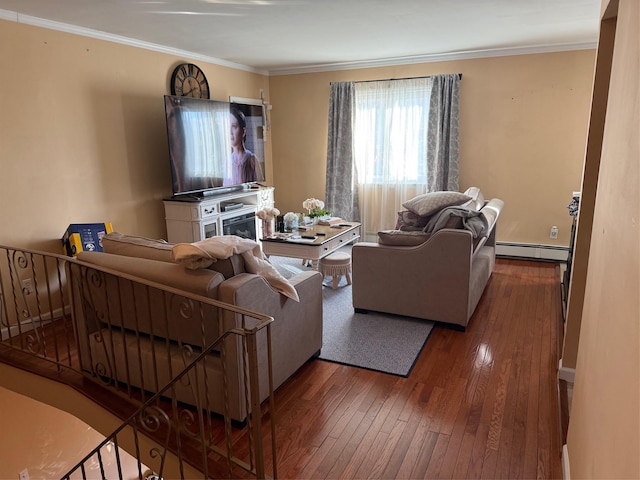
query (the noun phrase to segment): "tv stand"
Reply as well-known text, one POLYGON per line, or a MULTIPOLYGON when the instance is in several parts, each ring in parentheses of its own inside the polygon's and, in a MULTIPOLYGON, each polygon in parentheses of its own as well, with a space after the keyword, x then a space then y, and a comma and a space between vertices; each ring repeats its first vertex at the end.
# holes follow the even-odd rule
MULTIPOLYGON (((231 219, 242 218, 246 215, 255 215, 257 211, 263 208, 274 206, 274 187, 247 188, 241 187, 229 187, 231 191, 225 192, 213 189, 209 195, 183 195, 164 200, 166 227, 167 225, 167 240, 171 243, 192 243, 207 238, 224 234, 223 225, 229 224, 231 219), (241 204, 241 207, 225 210, 224 205, 241 204)), ((262 238, 262 223, 255 217, 255 226, 256 238, 262 238)))

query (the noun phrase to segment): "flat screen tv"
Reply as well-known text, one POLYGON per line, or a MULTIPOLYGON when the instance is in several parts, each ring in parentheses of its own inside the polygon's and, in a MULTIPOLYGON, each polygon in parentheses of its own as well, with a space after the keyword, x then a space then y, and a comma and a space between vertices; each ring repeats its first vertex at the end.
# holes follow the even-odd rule
POLYGON ((185 195, 201 195, 243 188, 253 183, 264 181, 265 166, 262 106, 177 96, 166 95, 164 99, 170 163, 174 197, 185 195))

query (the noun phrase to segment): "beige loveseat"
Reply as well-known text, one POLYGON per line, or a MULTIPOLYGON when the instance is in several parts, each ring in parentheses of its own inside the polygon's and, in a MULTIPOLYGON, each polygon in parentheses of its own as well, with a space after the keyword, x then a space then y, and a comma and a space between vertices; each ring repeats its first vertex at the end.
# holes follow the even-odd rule
POLYGON ((479 189, 470 189, 463 194, 440 194, 443 198, 448 196, 457 199, 444 205, 419 203, 421 199, 403 204, 411 208, 399 213, 399 220, 396 230, 379 232, 379 242, 358 242, 352 249, 353 265, 353 306, 357 312, 376 311, 442 322, 464 330, 476 308, 495 265, 496 223, 504 204, 499 198, 485 201, 479 189))
MULTIPOLYGON (((226 331, 242 327, 240 315, 214 309, 207 313, 207 324, 191 321, 187 305, 166 305, 162 298, 152 298, 143 305, 137 299, 127 303, 126 296, 133 295, 120 286, 117 277, 105 282, 93 281, 91 273, 84 272, 78 265, 71 263, 71 271, 79 300, 74 302, 79 353, 83 369, 110 380, 115 379, 152 391, 162 386, 185 365, 184 352, 199 352, 226 331), (125 296, 124 306, 113 307, 114 299, 125 296)), ((102 238, 104 252, 82 252, 77 256, 78 263, 95 265, 184 291, 190 292, 273 317, 271 331, 273 382, 274 389, 284 382, 308 360, 319 353, 322 345, 322 276, 317 272, 303 272, 288 280, 299 296, 299 302, 280 294, 262 275, 247 273, 243 256, 235 254, 225 260, 218 260, 211 267, 190 270, 172 260, 172 245, 165 242, 130 236, 114 232, 102 238)), ((203 393, 215 412, 224 413, 223 381, 227 385, 230 417, 238 423, 246 419, 246 386, 243 379, 243 354, 238 340, 232 336, 223 349, 207 361, 207 368, 199 382, 210 387, 203 393), (223 380, 222 355, 225 359, 227 377, 223 380)), ((260 401, 269 396, 266 332, 261 330, 258 335, 258 351, 260 374, 260 401)), ((191 391, 184 390, 182 401, 193 404, 191 391)))

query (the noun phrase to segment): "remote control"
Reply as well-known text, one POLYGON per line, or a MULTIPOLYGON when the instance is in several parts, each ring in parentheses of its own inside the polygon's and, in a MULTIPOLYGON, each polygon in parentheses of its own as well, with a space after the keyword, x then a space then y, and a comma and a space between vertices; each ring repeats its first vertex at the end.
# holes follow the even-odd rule
POLYGON ((315 236, 309 235, 301 235, 301 238, 308 239, 315 239, 315 236))

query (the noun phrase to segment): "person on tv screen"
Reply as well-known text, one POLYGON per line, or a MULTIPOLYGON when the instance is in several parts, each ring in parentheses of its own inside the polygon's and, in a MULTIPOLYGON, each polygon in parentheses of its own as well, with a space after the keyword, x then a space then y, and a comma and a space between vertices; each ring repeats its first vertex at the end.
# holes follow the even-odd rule
POLYGON ((231 175, 223 181, 225 186, 234 185, 250 182, 264 181, 264 176, 258 159, 254 153, 245 148, 246 126, 246 119, 244 114, 236 108, 231 108, 231 138, 232 150, 230 160, 231 175))

